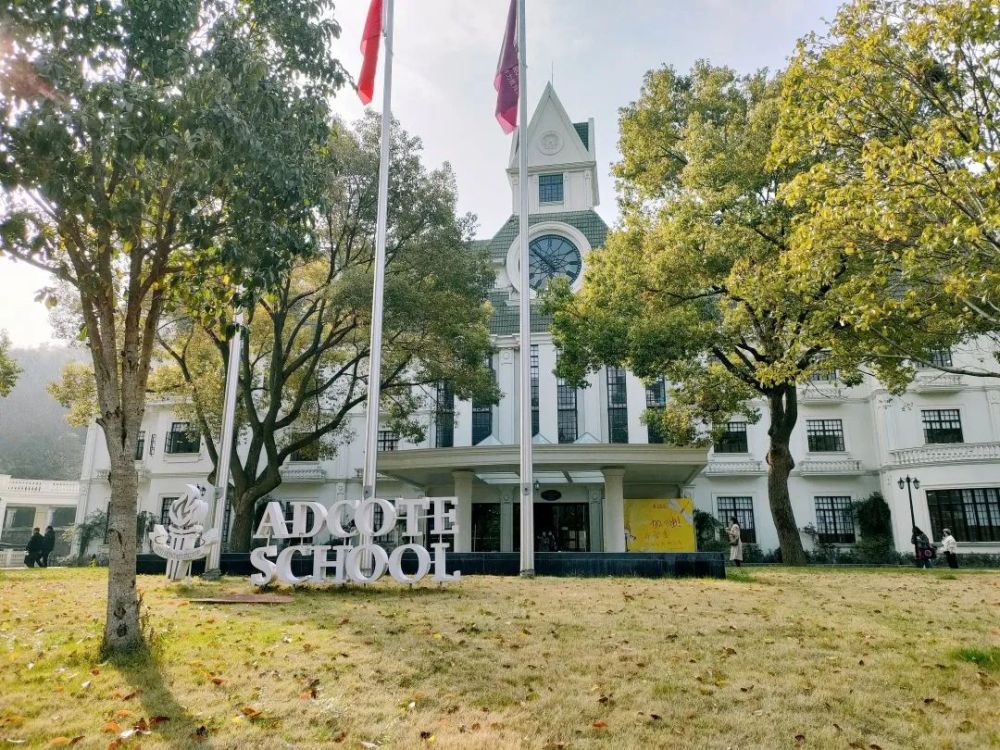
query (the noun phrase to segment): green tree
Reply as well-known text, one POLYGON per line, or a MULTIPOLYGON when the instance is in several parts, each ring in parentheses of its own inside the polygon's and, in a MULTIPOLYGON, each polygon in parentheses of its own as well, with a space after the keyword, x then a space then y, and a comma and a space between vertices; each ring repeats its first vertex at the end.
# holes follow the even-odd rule
POLYGON ((785 193, 800 210, 794 240, 803 254, 849 254, 867 264, 866 284, 859 285, 856 302, 842 312, 847 323, 871 336, 873 349, 889 360, 904 358, 927 363, 931 351, 968 337, 985 336, 991 345, 983 367, 945 369, 977 375, 999 375, 1000 299, 1000 68, 1000 6, 993 0, 858 0, 842 7, 828 33, 803 39, 785 77, 782 110, 773 162, 778 165, 812 161, 811 168, 794 177, 785 193), (892 319, 909 320, 918 336, 892 326, 892 319))
POLYGON ((13 389, 22 370, 10 355, 10 341, 6 331, 0 329, 0 398, 8 396, 13 389))
POLYGON ((709 443, 734 413, 756 421, 762 408, 767 411, 769 443, 767 455, 769 502, 785 563, 803 565, 806 561, 789 494, 788 479, 794 465, 789 445, 798 417, 797 387, 818 374, 837 374, 846 382, 855 382, 865 354, 864 342, 841 324, 841 311, 852 303, 853 267, 846 255, 822 265, 805 264, 787 243, 795 214, 777 198, 782 185, 801 168, 796 164, 771 169, 767 163, 778 117, 780 82, 761 72, 743 77, 730 70, 699 62, 687 76, 665 67, 647 74, 639 100, 621 110, 621 161, 615 168, 623 198, 623 227, 609 234, 605 248, 592 254, 583 289, 574 296, 565 285, 556 285, 549 298, 555 339, 561 350, 560 373, 577 382, 601 364, 622 364, 647 380, 663 375, 671 385, 667 408, 646 414, 674 444, 709 443))
MULTIPOLYGON (((280 466, 294 454, 330 455, 343 438, 351 410, 363 403, 366 397, 379 152, 379 117, 372 115, 360 123, 357 135, 338 125, 329 139, 326 192, 315 221, 317 254, 296 262, 278 285, 248 313, 239 387, 240 403, 237 417, 244 454, 234 451, 231 461, 233 524, 229 545, 236 550, 250 549, 256 503, 281 484, 280 466)), ((456 217, 456 190, 450 168, 428 171, 420 161, 421 143, 397 127, 393 129, 383 338, 382 407, 391 422, 383 427, 418 438, 422 429, 409 418, 423 402, 420 386, 448 380, 459 397, 497 398, 489 370, 484 365, 490 349, 486 295, 494 280, 488 257, 470 250, 471 217, 456 217)), ((214 466, 218 467, 223 375, 229 355, 225 317, 200 325, 183 313, 161 332, 160 343, 169 363, 154 374, 154 389, 181 396, 182 406, 199 425, 214 466)))
POLYGON ((208 309, 229 303, 200 284, 201 278, 229 276, 250 294, 277 278, 295 255, 308 250, 309 199, 318 182, 312 158, 325 144, 328 122, 326 99, 345 79, 329 48, 339 31, 324 0, 151 0, 139 3, 96 0, 82 10, 64 5, 15 0, 0 7, 0 81, 0 187, 0 251, 43 269, 75 290, 93 365, 98 417, 110 456, 109 578, 104 647, 107 652, 127 651, 141 644, 135 577, 136 476, 133 459, 156 334, 164 314, 181 299, 208 309))

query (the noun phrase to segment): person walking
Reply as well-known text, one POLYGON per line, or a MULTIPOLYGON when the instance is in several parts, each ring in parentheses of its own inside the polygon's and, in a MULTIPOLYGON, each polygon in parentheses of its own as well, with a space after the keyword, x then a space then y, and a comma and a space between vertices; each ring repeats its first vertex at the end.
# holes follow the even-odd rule
POLYGON ((41 555, 44 548, 44 539, 40 532, 40 528, 35 527, 26 547, 26 555, 24 561, 28 568, 33 568, 40 561, 41 555))
POLYGON ((945 528, 943 531, 943 537, 941 542, 942 550, 950 569, 958 569, 957 550, 957 542, 950 529, 945 528))
POLYGON ((914 526, 911 538, 911 542, 915 549, 916 561, 917 567, 930 569, 932 566, 932 559, 936 556, 936 552, 927 535, 918 527, 914 526))
POLYGON ((54 548, 55 544, 55 534, 54 529, 51 525, 46 527, 46 530, 43 536, 43 545, 40 557, 40 563, 41 567, 48 567, 48 559, 54 548))
POLYGON ((727 531, 729 539, 730 549, 730 561, 735 563, 736 567, 741 567, 743 559, 743 545, 741 537, 741 529, 735 516, 730 517, 730 525, 727 531))

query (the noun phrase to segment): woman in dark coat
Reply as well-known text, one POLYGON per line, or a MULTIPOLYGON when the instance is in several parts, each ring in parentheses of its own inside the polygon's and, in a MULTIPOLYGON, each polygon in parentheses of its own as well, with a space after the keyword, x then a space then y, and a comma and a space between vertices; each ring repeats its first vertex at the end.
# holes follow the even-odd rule
POLYGON ((46 527, 46 530, 43 536, 43 545, 40 557, 40 563, 42 567, 48 567, 48 559, 55 546, 55 535, 53 527, 51 525, 46 527))
POLYGON ((40 560, 44 546, 44 539, 40 533, 39 528, 36 527, 26 546, 26 554, 24 562, 30 568, 34 567, 36 563, 40 560))

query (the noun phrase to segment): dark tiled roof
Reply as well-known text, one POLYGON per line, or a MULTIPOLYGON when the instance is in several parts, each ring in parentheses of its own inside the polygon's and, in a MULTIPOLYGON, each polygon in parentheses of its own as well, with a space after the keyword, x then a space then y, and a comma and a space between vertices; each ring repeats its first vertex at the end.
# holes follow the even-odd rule
MULTIPOLYGON (((529 216, 529 226, 542 222, 561 222, 571 225, 583 234, 593 248, 603 247, 608 229, 608 227, 597 213, 591 210, 583 211, 534 214, 529 216)), ((513 214, 490 241, 490 247, 491 257, 496 261, 503 261, 506 257, 511 245, 517 237, 518 229, 518 217, 513 214)))
POLYGON ((589 151, 589 125, 586 121, 582 123, 573 123, 573 126, 580 138, 585 148, 589 151))
MULTIPOLYGON (((494 335, 516 335, 519 330, 519 313, 518 306, 510 301, 510 290, 492 290, 488 296, 493 307, 493 313, 490 323, 490 332, 494 335)), ((548 330, 551 322, 551 317, 541 314, 537 304, 532 304, 531 325, 532 332, 544 332, 548 330)))

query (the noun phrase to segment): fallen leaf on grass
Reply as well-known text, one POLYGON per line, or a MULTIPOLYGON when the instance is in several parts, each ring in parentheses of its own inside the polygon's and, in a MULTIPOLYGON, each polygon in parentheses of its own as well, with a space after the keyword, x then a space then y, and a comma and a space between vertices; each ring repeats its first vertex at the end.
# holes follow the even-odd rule
POLYGON ((604 729, 608 727, 607 723, 603 721, 596 721, 592 723, 592 727, 596 729, 604 729))
POLYGON ((338 744, 343 742, 347 736, 347 731, 343 731, 332 739, 333 741, 338 744))
POLYGON ((212 683, 217 686, 222 686, 225 682, 224 678, 218 677, 212 677, 211 680, 212 683))
POLYGON ((124 718, 128 717, 132 715, 132 711, 125 709, 120 709, 114 712, 114 716, 117 718, 124 718))
POLYGON ((805 742, 806 738, 805 734, 799 734, 795 735, 795 740, 797 744, 801 744, 805 742))
POLYGON ((240 711, 246 716, 252 719, 259 717, 262 713, 262 711, 251 706, 243 706, 240 711))
POLYGON ((68 737, 64 736, 59 736, 51 739, 48 743, 48 747, 65 747, 74 744, 72 740, 68 737))
POLYGON ((117 722, 112 720, 105 723, 102 728, 102 732, 106 733, 119 734, 122 730, 122 726, 117 722))
POLYGON ((662 716, 654 713, 650 713, 650 719, 653 721, 658 721, 662 720, 662 716))
POLYGON ((315 687, 310 687, 310 688, 300 693, 299 696, 300 699, 305 700, 316 699, 318 694, 315 687))
POLYGON ((162 723, 170 721, 170 718, 166 716, 161 716, 157 715, 159 716, 154 716, 149 719, 149 727, 155 727, 162 723))

